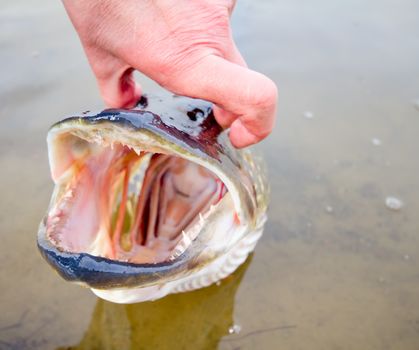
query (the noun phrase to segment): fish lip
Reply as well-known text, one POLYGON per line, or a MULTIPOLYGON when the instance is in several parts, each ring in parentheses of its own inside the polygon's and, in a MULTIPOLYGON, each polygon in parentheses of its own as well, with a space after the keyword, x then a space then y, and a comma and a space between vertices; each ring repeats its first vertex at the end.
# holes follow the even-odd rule
POLYGON ((228 131, 224 130, 215 120, 212 102, 172 94, 163 98, 158 95, 146 95, 134 109, 106 109, 100 112, 94 111, 87 111, 80 114, 70 116, 52 125, 47 136, 50 168, 53 169, 52 161, 54 157, 50 147, 56 134, 61 133, 60 129, 74 123, 76 127, 91 126, 110 123, 110 125, 123 127, 135 132, 147 133, 156 139, 160 139, 159 143, 175 148, 178 156, 184 156, 193 157, 195 162, 214 172, 224 183, 229 188, 241 188, 238 194, 233 197, 234 204, 240 220, 249 221, 254 225, 256 216, 257 206, 254 187, 243 181, 237 173, 238 169, 243 170, 243 165, 238 156, 242 151, 234 148, 228 138, 228 131), (200 111, 199 116, 193 119, 189 117, 188 112, 200 111))
POLYGON ((169 275, 176 274, 187 269, 189 261, 189 255, 187 249, 184 253, 172 260, 158 263, 150 263, 138 264, 109 259, 104 257, 96 256, 86 253, 81 253, 65 252, 60 250, 47 239, 46 234, 46 218, 40 223, 37 239, 37 245, 40 252, 44 258, 65 280, 84 284, 91 288, 101 289, 122 288, 136 287, 161 283, 161 279, 169 275))
MULTIPOLYGON (((170 142, 181 145, 182 148, 193 153, 197 153, 203 158, 209 157, 218 162, 221 162, 221 155, 226 152, 223 146, 218 142, 218 138, 223 132, 222 127, 216 122, 212 107, 212 103, 207 101, 173 95, 171 100, 166 101, 178 101, 186 100, 178 105, 171 105, 169 102, 169 107, 157 113, 155 111, 163 100, 157 96, 151 96, 145 95, 133 109, 122 109, 112 108, 106 109, 100 112, 85 112, 80 115, 74 115, 66 118, 52 125, 50 130, 60 126, 61 123, 75 121, 92 125, 109 122, 136 130, 147 130, 156 134, 170 142), (193 119, 187 117, 188 113, 194 112, 198 109, 200 117, 193 119), (193 130, 197 133, 194 135, 190 134, 193 130), (189 104, 194 103, 193 107, 189 104)), ((234 158, 229 160, 234 163, 234 158)))

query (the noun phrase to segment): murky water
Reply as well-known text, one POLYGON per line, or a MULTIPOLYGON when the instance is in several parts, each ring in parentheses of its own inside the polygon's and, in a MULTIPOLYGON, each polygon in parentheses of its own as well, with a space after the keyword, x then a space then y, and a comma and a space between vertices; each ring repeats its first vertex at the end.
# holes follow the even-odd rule
MULTIPOLYGON (((52 1, 5 1, 0 6, 0 184, 0 265, 0 349, 52 349, 72 347, 78 349, 326 349, 419 349, 419 128, 419 30, 419 3, 415 1, 265 1, 239 1, 234 20, 236 39, 250 65, 274 78, 281 90, 280 120, 272 136, 259 147, 268 160, 272 189, 270 221, 251 261, 220 285, 191 293, 171 296, 157 302, 125 306, 99 301, 88 290, 66 283, 53 273, 37 252, 35 241, 38 223, 46 209, 52 187, 48 171, 45 137, 48 126, 62 116, 72 112, 101 107, 95 84, 78 41, 60 3, 52 1), (402 201, 402 208, 394 211, 385 204, 390 196, 402 201)), ((146 80, 144 90, 152 91, 156 87, 146 80)))

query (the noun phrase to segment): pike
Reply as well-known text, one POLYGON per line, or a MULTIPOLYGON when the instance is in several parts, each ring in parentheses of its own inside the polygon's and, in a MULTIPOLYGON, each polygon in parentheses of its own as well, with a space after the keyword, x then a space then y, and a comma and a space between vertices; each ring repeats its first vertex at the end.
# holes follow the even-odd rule
POLYGON ((65 279, 89 287, 99 297, 117 303, 130 303, 158 299, 170 293, 183 292, 208 286, 228 276, 244 262, 261 236, 266 218, 269 191, 262 162, 248 150, 237 150, 230 144, 227 132, 215 122, 211 102, 174 95, 166 96, 144 96, 133 110, 107 109, 97 114, 88 112, 59 121, 51 127, 47 137, 48 151, 51 173, 55 186, 47 213, 40 224, 37 240, 39 250, 48 263, 65 279))

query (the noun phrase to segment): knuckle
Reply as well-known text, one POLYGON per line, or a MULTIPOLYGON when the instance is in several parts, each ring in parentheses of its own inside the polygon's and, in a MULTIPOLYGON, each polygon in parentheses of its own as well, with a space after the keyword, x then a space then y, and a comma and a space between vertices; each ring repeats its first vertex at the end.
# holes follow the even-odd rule
POLYGON ((278 90, 276 85, 273 81, 268 78, 264 77, 264 81, 260 84, 257 85, 253 92, 252 98, 251 99, 252 103, 256 108, 264 110, 272 110, 275 108, 278 98, 278 90))
POLYGON ((181 80, 183 71, 185 70, 182 65, 187 59, 181 55, 169 54, 161 54, 153 56, 153 60, 148 65, 144 71, 144 73, 156 81, 162 86, 170 89, 177 85, 180 80, 181 80))

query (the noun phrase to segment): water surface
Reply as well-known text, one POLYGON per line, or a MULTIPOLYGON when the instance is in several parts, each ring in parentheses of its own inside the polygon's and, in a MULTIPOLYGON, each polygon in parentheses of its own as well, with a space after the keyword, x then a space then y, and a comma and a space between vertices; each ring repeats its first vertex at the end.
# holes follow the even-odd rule
MULTIPOLYGON (((235 37, 250 66, 272 77, 280 88, 279 122, 271 137, 258 147, 268 161, 272 191, 269 223, 250 263, 219 285, 184 295, 174 295, 157 302, 125 306, 100 301, 87 290, 62 281, 42 260, 35 246, 37 226, 47 206, 52 187, 48 171, 45 137, 49 125, 64 115, 88 109, 100 108, 102 104, 93 78, 77 38, 59 1, 4 1, 0 6, 0 124, 0 233, 1 237, 0 254, 0 349, 53 349, 71 347, 78 349, 256 349, 419 349, 419 109, 415 105, 419 99, 419 3, 412 0, 388 1, 239 1, 234 18, 235 37), (405 205, 399 210, 390 210, 385 203, 388 195, 401 199, 405 205), (229 326, 240 325, 240 334, 229 335, 229 326)), ((156 86, 143 79, 145 91, 154 91, 156 86)))

